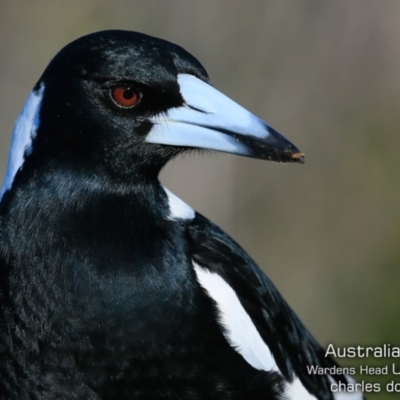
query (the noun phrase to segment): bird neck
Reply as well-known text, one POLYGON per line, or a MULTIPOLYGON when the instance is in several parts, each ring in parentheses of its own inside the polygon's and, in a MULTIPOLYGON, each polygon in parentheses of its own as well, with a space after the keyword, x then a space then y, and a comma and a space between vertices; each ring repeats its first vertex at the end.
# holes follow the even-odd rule
POLYGON ((130 246, 140 246, 143 242, 164 229, 165 219, 169 212, 167 196, 158 180, 141 180, 130 184, 110 181, 95 175, 77 176, 74 172, 58 175, 54 170, 49 173, 26 181, 20 180, 17 185, 5 194, 0 204, 0 241, 2 241, 0 260, 7 262, 13 256, 26 260, 36 257, 45 258, 52 252, 67 248, 72 251, 81 247, 89 249, 93 246, 93 257, 98 251, 97 247, 102 248, 116 245, 129 247, 129 240, 135 241, 130 246))
POLYGON ((134 316, 136 321, 146 321, 157 332, 164 329, 161 323, 166 313, 179 322, 178 315, 186 309, 192 295, 188 287, 195 284, 188 271, 190 263, 181 225, 167 219, 168 199, 159 182, 141 182, 131 187, 117 187, 87 176, 83 182, 65 174, 62 180, 48 179, 32 180, 14 189, 3 199, 0 212, 0 301, 0 320, 5 318, 10 321, 7 332, 0 330, 0 358, 10 361, 14 355, 10 346, 1 344, 13 342, 16 333, 23 327, 25 337, 21 346, 37 351, 34 347, 42 336, 50 344, 49 349, 40 349, 41 357, 46 360, 51 358, 51 349, 59 346, 59 337, 63 338, 62 346, 58 350, 58 356, 68 361, 68 357, 87 348, 97 348, 99 360, 112 347, 123 356, 125 348, 119 348, 118 343, 132 342, 133 347, 148 334, 148 328, 138 323, 125 330, 125 319, 134 316), (101 337, 111 337, 108 332, 118 326, 119 332, 113 332, 121 342, 102 342, 93 347, 91 343, 101 337), (189 293, 187 298, 175 296, 184 290, 189 293), (158 305, 154 311, 153 303, 158 305))

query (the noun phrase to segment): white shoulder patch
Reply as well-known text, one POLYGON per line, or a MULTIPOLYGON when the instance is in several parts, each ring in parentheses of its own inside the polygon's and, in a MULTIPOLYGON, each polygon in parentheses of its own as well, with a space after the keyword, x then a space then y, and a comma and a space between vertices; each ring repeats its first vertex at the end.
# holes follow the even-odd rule
MULTIPOLYGON (((220 276, 205 269, 193 262, 194 267, 198 281, 212 299, 216 302, 219 313, 219 321, 223 328, 223 333, 226 339, 233 349, 239 352, 248 363, 256 369, 281 373, 268 346, 263 340, 254 324, 240 302, 236 294, 229 284, 220 276)), ((287 382, 285 395, 288 400, 318 400, 306 390, 299 379, 296 377, 293 382, 287 382)))
POLYGON ((172 220, 179 219, 193 219, 195 216, 195 212, 192 208, 179 198, 176 196, 166 188, 164 186, 164 190, 168 197, 170 212, 168 219, 172 220))
POLYGON ((279 372, 271 352, 262 339, 251 319, 241 304, 235 292, 222 277, 205 269, 194 263, 194 267, 199 283, 216 303, 219 311, 219 321, 224 329, 223 333, 230 345, 240 353, 250 365, 259 370, 264 370, 268 371, 273 370, 279 372))
POLYGON ((29 154, 32 150, 32 141, 35 136, 40 123, 39 118, 39 113, 44 91, 44 85, 42 84, 38 91, 32 91, 27 100, 16 123, 13 133, 12 138, 6 174, 0 196, 0 200, 4 193, 11 188, 14 179, 16 174, 22 167, 24 162, 25 154, 29 154))

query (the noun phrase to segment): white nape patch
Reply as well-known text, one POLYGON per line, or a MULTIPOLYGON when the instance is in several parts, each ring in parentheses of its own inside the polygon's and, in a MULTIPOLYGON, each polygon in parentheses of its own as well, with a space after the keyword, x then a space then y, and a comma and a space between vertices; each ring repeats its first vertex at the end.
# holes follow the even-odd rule
POLYGON ((191 75, 185 74, 178 74, 178 81, 181 94, 185 102, 183 106, 170 109, 165 113, 151 118, 153 125, 145 140, 150 143, 192 147, 209 149, 244 155, 248 155, 248 149, 237 138, 239 136, 265 139, 269 134, 267 125, 257 117, 208 84, 191 75), (236 134, 236 138, 232 136, 232 133, 236 134))
POLYGON ((170 212, 168 219, 172 220, 179 219, 193 219, 195 216, 195 212, 192 208, 179 198, 167 189, 168 188, 163 187, 163 188, 167 195, 169 204, 170 212))
MULTIPOLYGON (((280 373, 272 354, 268 347, 261 337, 250 317, 245 310, 233 289, 230 286, 222 277, 203 268, 193 262, 197 278, 200 284, 207 292, 210 297, 216 302, 219 313, 219 321, 223 328, 223 333, 226 339, 231 346, 242 355, 245 360, 253 367, 259 370, 272 371, 280 373)), ((293 382, 287 382, 285 395, 288 400, 318 400, 306 390, 299 379, 296 377, 293 382)))
POLYGON ((39 113, 44 91, 44 86, 43 83, 37 91, 32 91, 27 100, 16 123, 13 133, 12 138, 6 174, 0 196, 0 200, 2 198, 4 193, 11 188, 16 174, 23 166, 25 154, 29 154, 32 150, 32 142, 35 136, 40 123, 39 118, 39 113))

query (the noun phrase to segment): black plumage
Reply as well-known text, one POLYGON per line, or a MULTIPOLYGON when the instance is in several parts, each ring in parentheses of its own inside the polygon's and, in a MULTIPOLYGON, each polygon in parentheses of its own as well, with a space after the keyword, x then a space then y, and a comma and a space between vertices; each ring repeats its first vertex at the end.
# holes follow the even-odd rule
MULTIPOLYGON (((216 119, 217 111, 209 111, 203 97, 186 88, 196 88, 220 96, 209 84, 207 73, 198 61, 183 49, 168 42, 134 32, 106 31, 86 36, 68 45, 53 59, 36 85, 17 125, 0 207, 0 399, 24 399, 292 399, 286 389, 297 376, 308 392, 321 400, 333 400, 327 375, 308 375, 306 365, 335 366, 300 322, 265 275, 239 246, 207 219, 172 197, 157 180, 161 168, 176 155, 199 147, 285 162, 303 162, 303 156, 292 144, 267 125, 249 113, 249 123, 242 128, 216 119), (226 340, 230 330, 221 324, 217 303, 199 282, 193 263, 203 270, 216 274, 232 287, 275 359, 278 370, 258 370, 226 340), (116 89, 123 94, 124 100, 116 96, 116 89)), ((241 117, 243 111, 230 103, 225 103, 241 117)), ((346 382, 348 378, 339 375, 332 378, 346 382)))

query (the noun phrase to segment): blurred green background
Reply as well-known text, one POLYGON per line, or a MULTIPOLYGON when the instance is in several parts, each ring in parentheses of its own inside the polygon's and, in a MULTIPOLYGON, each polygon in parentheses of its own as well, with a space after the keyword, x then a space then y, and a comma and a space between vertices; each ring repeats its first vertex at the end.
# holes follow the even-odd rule
MULTIPOLYGON (((399 130, 400 120, 400 1, 391 0, 287 0, 239 1, 203 0, 198 2, 185 0, 49 1, 2 0, 0 16, 0 114, 2 126, 0 136, 0 174, 4 175, 10 138, 14 123, 29 92, 50 60, 60 48, 75 38, 93 31, 114 28, 134 30, 161 37, 183 46, 203 63, 216 87, 268 122, 295 143, 306 155, 306 165, 281 165, 224 155, 192 156, 174 161, 162 174, 162 180, 173 192, 221 226, 247 250, 267 273, 296 312, 322 345, 399 345, 400 221, 399 130)), ((357 364, 382 365, 382 360, 341 360, 342 364, 352 366, 357 364)), ((400 378, 363 376, 368 382, 396 380, 400 378)), ((399 398, 382 393, 368 396, 372 399, 399 398)), ((385 366, 396 360, 383 360, 385 366)))

